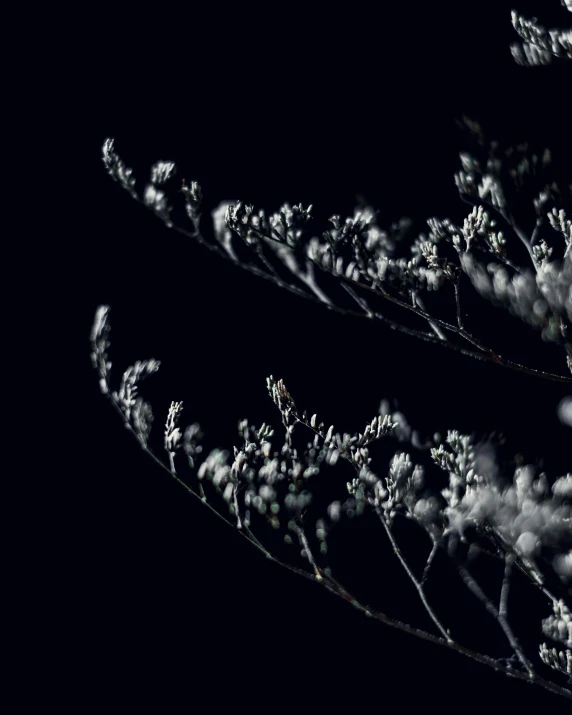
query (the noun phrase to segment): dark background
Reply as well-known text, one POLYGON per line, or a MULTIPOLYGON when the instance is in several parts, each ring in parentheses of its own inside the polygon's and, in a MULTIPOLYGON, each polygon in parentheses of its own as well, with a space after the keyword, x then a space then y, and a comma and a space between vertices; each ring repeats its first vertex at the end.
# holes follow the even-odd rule
MULTIPOLYGON (((481 707, 524 699, 532 707, 559 703, 552 695, 508 679, 457 655, 371 622, 338 598, 270 563, 187 494, 144 455, 101 395, 89 361, 89 331, 97 305, 111 305, 111 352, 115 381, 136 359, 160 358, 161 371, 140 386, 154 408, 156 438, 171 400, 184 400, 186 423, 199 420, 205 433, 205 448, 238 446, 237 421, 281 423, 264 385, 266 376, 282 377, 299 405, 342 431, 356 431, 376 414, 381 398, 393 398, 422 435, 454 428, 482 435, 502 430, 510 446, 530 461, 544 456, 551 476, 565 472, 563 447, 570 435, 556 419, 556 407, 566 388, 467 358, 386 330, 383 325, 335 315, 241 271, 167 228, 110 181, 101 162, 101 144, 109 135, 142 189, 155 160, 175 160, 181 177, 201 182, 205 198, 203 228, 209 236, 209 212, 223 199, 241 199, 273 211, 284 201, 314 205, 314 216, 351 215, 359 193, 380 211, 383 226, 406 214, 420 220, 433 216, 461 221, 470 210, 459 198, 452 179, 465 141, 453 121, 464 114, 480 121, 488 138, 534 139, 570 156, 563 94, 570 85, 570 67, 522 69, 510 59, 510 2, 394 3, 345 7, 221 6, 208 11, 192 6, 177 11, 161 6, 120 17, 104 10, 78 17, 60 48, 62 69, 53 86, 65 88, 60 123, 70 143, 63 146, 74 176, 68 220, 53 249, 66 274, 54 291, 66 290, 77 378, 70 391, 82 391, 82 409, 73 419, 81 468, 63 495, 62 574, 50 575, 47 602, 57 602, 52 623, 58 647, 46 663, 53 691, 70 703, 117 709, 164 711, 247 707, 256 712, 281 707, 340 711, 350 707, 481 707)), ((354 526, 339 543, 341 582, 390 615, 427 626, 412 588, 376 529, 354 526)), ((500 352, 530 366, 565 372, 558 353, 500 310, 484 307, 472 324, 492 335, 500 352)), ((482 634, 495 630, 462 589, 434 581, 433 601, 445 600, 453 630, 474 644, 509 655, 500 639, 492 645, 482 634)), ((556 3, 556 12, 538 18, 565 24, 569 17, 556 3)), ((527 606, 514 600, 514 618, 526 620, 527 606)), ((539 623, 531 647, 541 639, 539 623)))

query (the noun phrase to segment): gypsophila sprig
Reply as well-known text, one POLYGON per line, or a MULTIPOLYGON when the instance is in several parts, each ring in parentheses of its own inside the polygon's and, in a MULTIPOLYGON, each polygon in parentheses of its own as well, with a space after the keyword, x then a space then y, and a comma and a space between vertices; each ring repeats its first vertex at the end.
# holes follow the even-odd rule
POLYGON ((179 423, 183 408, 182 402, 171 402, 166 422, 164 436, 164 445, 169 457, 171 470, 175 471, 174 460, 174 453, 182 448, 182 434, 179 423))
POLYGON ((172 227, 172 223, 169 218, 171 209, 167 201, 165 192, 159 189, 153 184, 149 184, 145 189, 144 198, 145 205, 149 208, 154 211, 156 215, 162 219, 168 227, 172 227))
POLYGON ((135 198, 138 199, 138 196, 134 188, 135 184, 135 180, 132 176, 133 171, 125 165, 114 150, 114 140, 109 138, 104 141, 102 151, 104 164, 110 176, 116 181, 135 198))
POLYGON ((160 365, 159 361, 152 359, 137 362, 123 373, 119 391, 113 393, 113 397, 123 412, 127 421, 133 425, 140 440, 147 442, 151 429, 153 418, 151 406, 138 395, 138 384, 141 380, 157 371, 160 365))
MULTIPOLYGON (((139 393, 139 382, 158 371, 158 360, 137 361, 125 370, 116 391, 111 385, 109 306, 98 307, 90 335, 92 363, 97 372, 100 389, 147 454, 186 490, 273 562, 326 588, 373 619, 471 658, 510 676, 572 700, 572 618, 570 608, 572 577, 572 473, 552 474, 520 458, 508 463, 499 456, 500 440, 450 429, 423 441, 404 415, 384 400, 360 433, 344 432, 311 410, 302 410, 282 379, 266 378, 267 391, 281 419, 255 426, 246 419, 239 420, 237 445, 204 451, 200 423, 182 426, 183 403, 172 401, 165 417, 163 443, 168 462, 155 455, 148 442, 154 413, 139 393), (364 604, 336 579, 330 545, 333 530, 342 532, 345 521, 372 516, 431 622, 426 631, 364 604), (456 617, 429 594, 437 559, 447 560, 459 582, 477 603, 511 655, 506 658, 493 657, 464 642, 456 617), (542 605, 536 613, 532 602, 527 616, 537 638, 532 649, 513 626, 510 593, 521 597, 526 587, 537 589, 542 605), (479 584, 475 560, 483 558, 503 575, 496 592, 479 584), (414 568, 400 546, 399 520, 408 525, 420 559, 414 568), (328 476, 343 468, 352 471, 337 485, 328 476), (286 555, 268 546, 277 533, 286 555), (319 492, 326 483, 331 489, 324 504, 319 492)), ((197 181, 183 182, 173 197, 169 192, 176 169, 174 162, 157 161, 142 195, 137 194, 132 173, 116 153, 112 138, 103 143, 103 162, 110 176, 169 227, 195 239, 219 256, 289 291, 347 317, 371 319, 416 338, 529 375, 570 386, 572 382, 572 226, 572 181, 565 185, 552 174, 553 158, 550 150, 523 143, 508 147, 487 139, 479 123, 465 116, 460 123, 474 141, 474 150, 460 152, 460 168, 453 177, 461 199, 471 207, 460 222, 434 217, 427 219, 427 229, 413 236, 413 222, 406 217, 383 229, 374 208, 361 202, 351 216, 331 215, 327 231, 313 230, 313 207, 286 203, 272 213, 242 201, 223 202, 212 212, 213 238, 206 238, 201 228, 202 190, 197 181), (507 358, 466 327, 465 296, 469 290, 521 320, 559 350, 568 373, 553 373, 507 358), (447 313, 432 302, 435 293, 450 301, 447 313), (177 225, 177 201, 181 206, 187 228, 177 225), (345 303, 333 295, 333 285, 342 286, 345 303), (400 313, 402 321, 387 316, 388 308, 400 313), (534 221, 521 222, 523 206, 534 221)), ((526 67, 572 58, 570 30, 550 30, 514 11, 511 20, 523 42, 510 48, 516 61, 526 67)), ((562 423, 571 426, 569 398, 563 397, 559 407, 562 423)), ((571 0, 561 0, 564 8, 571 12, 571 0)))
MULTIPOLYGON (((158 370, 158 360, 139 361, 125 371, 118 392, 109 389, 109 372, 103 372, 103 394, 109 397, 143 448, 190 493, 198 497, 271 559, 300 574, 313 579, 373 617, 431 641, 447 646, 516 677, 535 682, 565 697, 572 697, 572 692, 540 676, 505 619, 509 572, 505 572, 501 610, 496 609, 476 584, 451 537, 465 542, 478 537, 490 545, 489 555, 515 566, 552 601, 553 615, 541 621, 544 634, 569 649, 571 618, 564 596, 557 598, 546 585, 547 568, 565 585, 572 582, 570 559, 572 552, 572 475, 561 476, 550 488, 545 474, 535 475, 532 465, 516 468, 512 483, 500 472, 490 440, 476 442, 474 438, 450 429, 446 440, 428 450, 431 460, 448 475, 449 484, 438 494, 425 485, 425 465, 413 460, 410 453, 397 449, 384 475, 374 470, 367 445, 380 438, 409 441, 422 457, 415 431, 408 429, 401 413, 387 414, 383 402, 379 414, 367 423, 363 434, 339 433, 299 408, 283 381, 268 377, 267 390, 281 415, 284 434, 282 445, 275 449, 272 440, 276 432, 267 422, 257 429, 246 420, 239 421, 240 448, 235 446, 233 460, 229 450, 215 448, 197 465, 201 433, 197 423, 181 430, 182 403, 172 402, 166 418, 165 444, 170 464, 163 464, 148 448, 150 416, 137 392, 138 381, 158 370), (335 579, 326 560, 328 535, 341 519, 361 517, 367 509, 373 509, 439 634, 435 635, 398 622, 381 612, 362 605, 335 579), (428 600, 424 587, 437 551, 453 557, 463 581, 497 621, 521 666, 519 670, 458 643, 428 600), (357 474, 346 486, 350 498, 333 500, 310 531, 305 522, 313 497, 311 485, 324 468, 334 468, 340 459, 347 461, 357 474), (403 516, 429 536, 432 545, 422 577, 417 577, 408 565, 392 533, 393 521, 403 516), (285 528, 284 543, 291 547, 298 543, 300 557, 309 567, 294 565, 272 555, 264 545, 263 524, 275 530, 285 528), (197 493, 174 468, 174 455, 183 443, 189 466, 200 488, 197 493), (227 504, 230 522, 210 504, 201 482, 210 482, 223 504, 227 504), (301 453, 293 444, 293 435, 298 424, 314 436, 301 453)), ((101 376, 100 361, 109 346, 108 307, 98 308, 91 334, 93 363, 101 376)), ((555 651, 540 643, 537 658, 557 672, 563 672, 569 651, 555 651)))
POLYGON ((540 647, 539 653, 542 660, 547 666, 553 669, 569 676, 572 676, 572 650, 559 651, 554 647, 550 650, 546 643, 542 643, 540 647))
POLYGON ((152 168, 152 176, 164 178, 166 183, 148 184, 140 201, 167 224, 239 266, 291 292, 340 313, 378 321, 423 340, 544 379, 572 383, 570 376, 555 374, 505 358, 467 329, 463 317, 463 294, 471 285, 481 296, 510 311, 562 349, 569 373, 572 362, 571 324, 572 297, 567 289, 570 270, 570 229, 565 188, 547 174, 553 162, 549 150, 533 150, 525 143, 503 148, 496 140, 487 145, 480 125, 464 117, 462 125, 477 140, 481 156, 460 152, 461 170, 454 176, 461 198, 474 206, 461 225, 435 217, 427 220, 429 232, 422 232, 411 240, 408 257, 395 255, 399 246, 404 246, 413 222, 406 218, 383 230, 377 223, 377 213, 371 206, 357 206, 352 217, 331 216, 332 228, 318 236, 312 234, 312 206, 283 204, 280 210, 268 216, 264 210, 242 202, 225 202, 212 212, 214 241, 207 240, 200 229, 201 188, 197 182, 183 183, 184 208, 192 230, 174 224, 166 186, 175 169, 172 163, 161 162, 152 168), (523 229, 515 217, 521 195, 532 192, 536 222, 530 233, 523 229), (456 321, 430 310, 425 300, 435 291, 447 292, 457 317, 456 321), (327 280, 336 279, 349 296, 345 305, 329 296, 327 280), (399 323, 379 312, 384 301, 401 308, 404 322, 399 323), (426 322, 427 331, 409 323, 409 317, 426 322), (521 248, 525 247, 529 263, 522 264, 521 248), (286 280, 277 268, 285 269, 293 280, 286 280), (241 249, 251 253, 252 261, 244 260, 241 249))
POLYGON ((107 350, 109 346, 108 333, 109 335, 109 326, 108 319, 110 307, 103 305, 98 308, 95 318, 90 338, 92 345, 92 349, 91 358, 93 367, 97 369, 100 378, 99 383, 101 391, 106 395, 108 388, 108 382, 110 377, 111 363, 108 359, 107 350))
MULTIPOLYGON (((512 21, 513 27, 524 41, 511 44, 511 53, 517 63, 526 66, 537 66, 551 64, 555 58, 566 60, 572 59, 572 29, 555 29, 549 30, 538 24, 537 18, 529 19, 524 17, 518 11, 512 10, 512 21)), ((561 0, 562 4, 568 11, 572 11, 569 0, 561 0)))
POLYGON ((153 165, 151 169, 151 183, 157 186, 165 184, 169 179, 173 177, 176 171, 175 163, 160 161, 153 165))

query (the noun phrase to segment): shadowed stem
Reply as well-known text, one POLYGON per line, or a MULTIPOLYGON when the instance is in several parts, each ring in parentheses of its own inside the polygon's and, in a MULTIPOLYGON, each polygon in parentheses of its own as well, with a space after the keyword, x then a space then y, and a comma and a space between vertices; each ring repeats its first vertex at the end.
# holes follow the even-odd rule
POLYGON ((518 658, 527 671, 530 678, 535 678, 535 672, 532 665, 526 657, 517 639, 509 625, 504 614, 497 610, 480 587, 474 578, 462 564, 456 560, 457 567, 463 581, 469 590, 479 599, 486 609, 497 621, 501 627, 518 658))
POLYGON ((509 592, 511 571, 515 558, 512 554, 507 554, 505 561, 505 567, 501 592, 499 607, 499 615, 506 619, 508 607, 508 596, 509 592))
MULTIPOLYGON (((418 592, 420 598, 424 607, 442 635, 450 643, 454 642, 447 631, 440 622, 429 604, 425 595, 422 582, 418 581, 407 564, 383 514, 378 506, 373 506, 384 528, 393 548, 394 553, 396 554, 402 566, 418 592)), ((373 500, 370 499, 370 504, 373 504, 373 500)))

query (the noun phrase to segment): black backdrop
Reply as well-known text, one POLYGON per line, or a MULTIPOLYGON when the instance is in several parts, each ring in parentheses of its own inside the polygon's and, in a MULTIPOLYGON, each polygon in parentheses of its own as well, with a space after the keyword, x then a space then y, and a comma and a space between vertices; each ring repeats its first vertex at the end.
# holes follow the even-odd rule
MULTIPOLYGON (((453 120, 464 113, 479 120, 488 136, 537 139, 570 156, 562 94, 570 83, 569 68, 526 70, 513 64, 507 45, 514 39, 507 3, 463 3, 415 3, 303 10, 288 6, 156 9, 120 17, 104 11, 79 17, 66 41, 56 87, 65 87, 60 122, 70 140, 65 149, 75 177, 68 191, 77 192, 55 250, 61 252, 77 379, 72 389, 82 392, 82 411, 77 415, 79 472, 64 492, 63 574, 51 580, 60 648, 47 664, 59 697, 85 707, 162 711, 249 707, 255 712, 279 707, 332 710, 392 705, 485 708, 527 698, 529 705, 558 704, 553 696, 508 679, 470 661, 374 623, 326 591, 271 564, 187 494, 143 454, 99 392, 89 360, 88 334, 97 304, 111 305, 111 353, 116 379, 134 360, 154 357, 162 361, 161 370, 140 387, 154 407, 158 433, 171 400, 184 400, 186 421, 201 421, 207 447, 238 445, 237 419, 279 423, 279 415, 266 394, 265 377, 282 377, 299 404, 345 432, 360 429, 376 413, 381 398, 399 398, 399 407, 424 434, 455 428, 481 434, 499 430, 529 461, 547 455, 546 466, 560 472, 567 433, 554 414, 563 387, 475 361, 385 330, 382 325, 336 315, 293 296, 226 263, 162 225, 109 179, 100 160, 102 141, 110 135, 142 187, 154 160, 175 160, 183 177, 201 182, 205 198, 204 226, 208 234, 208 212, 223 199, 242 199, 275 211, 283 201, 313 203, 315 216, 351 215, 359 193, 380 210, 382 224, 403 216, 463 218, 470 209, 459 201, 453 179, 463 141, 453 120)), ((380 545, 381 535, 366 528, 348 535, 344 567, 365 600, 402 619, 425 624, 413 590, 380 545)), ((507 354, 534 367, 564 371, 551 349, 491 308, 489 328, 507 354)), ((479 642, 486 621, 459 588, 449 600, 450 614, 479 642)))

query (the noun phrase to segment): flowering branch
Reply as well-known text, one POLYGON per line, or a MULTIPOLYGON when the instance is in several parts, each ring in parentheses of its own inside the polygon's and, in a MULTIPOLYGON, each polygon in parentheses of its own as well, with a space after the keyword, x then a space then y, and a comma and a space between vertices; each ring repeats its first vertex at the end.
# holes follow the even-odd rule
MULTIPOLYGON (((238 425, 242 444, 229 451, 216 448, 203 456, 202 431, 198 422, 182 428, 183 402, 170 402, 163 435, 166 463, 149 448, 154 412, 139 393, 139 382, 159 371, 159 360, 138 361, 124 371, 117 390, 112 390, 109 348, 109 306, 98 307, 91 333, 91 356, 101 390, 145 452, 180 485, 273 562, 321 585, 375 620, 467 656, 498 671, 571 700, 572 668, 572 614, 566 601, 572 580, 572 473, 551 479, 531 465, 518 466, 511 476, 497 460, 494 443, 452 430, 423 444, 401 415, 382 407, 358 434, 340 433, 299 408, 281 379, 267 378, 267 389, 282 418, 283 443, 273 447, 274 430, 266 424, 256 428, 243 419, 238 425), (404 573, 414 587, 436 633, 404 623, 357 600, 334 576, 327 563, 328 535, 343 518, 361 517, 367 510, 374 512, 404 573), (460 643, 437 615, 425 588, 436 556, 451 558, 463 583, 500 628, 512 650, 510 658, 493 658, 460 643), (526 653, 508 619, 509 595, 520 582, 532 583, 543 595, 552 613, 539 621, 547 642, 539 643, 537 655, 526 653), (356 475, 346 486, 347 498, 330 502, 311 528, 310 514, 318 508, 311 486, 321 472, 334 467, 340 459, 350 463, 356 475), (420 579, 408 563, 393 530, 395 518, 407 519, 417 533, 429 536, 431 546, 420 579), (497 608, 468 565, 480 552, 504 568, 497 608), (293 548, 296 539, 304 565, 299 567, 264 546, 263 527, 284 531, 283 542, 293 548), (400 449, 374 472, 369 450, 373 443, 395 439, 408 445, 417 458, 400 449), (299 442, 298 426, 312 437, 305 445, 299 442), (228 510, 228 518, 212 504, 216 501, 228 510), (185 461, 191 483, 182 475, 185 461), (440 487, 430 486, 431 475, 440 487)), ((454 177, 461 199, 473 207, 460 226, 447 219, 428 218, 429 230, 408 243, 409 254, 400 255, 413 222, 406 218, 383 230, 372 207, 359 205, 351 218, 330 217, 331 228, 316 236, 310 229, 312 206, 284 204, 271 216, 240 201, 222 203, 213 213, 213 240, 206 240, 200 228, 203 193, 197 181, 181 185, 182 209, 191 229, 180 227, 167 189, 176 173, 175 163, 160 161, 151 167, 150 181, 140 195, 132 172, 116 153, 113 139, 105 140, 102 159, 110 176, 169 227, 194 239, 227 260, 295 294, 344 315, 379 320, 392 329, 536 377, 571 385, 572 378, 522 365, 504 357, 467 329, 462 308, 466 287, 527 323, 545 340, 561 348, 572 373, 572 224, 569 204, 572 189, 549 179, 550 151, 532 152, 526 144, 503 149, 494 141, 480 154, 460 153, 461 169, 454 177), (529 233, 517 215, 524 188, 532 192, 536 220, 529 233), (381 314, 372 303, 378 301, 425 325, 425 330, 381 314), (451 318, 443 318, 432 303, 439 291, 452 294, 451 318), (351 301, 351 309, 332 299, 331 283, 341 286, 351 301)), ((512 22, 523 42, 510 48, 516 61, 527 66, 572 59, 570 30, 549 30, 513 11, 512 22)), ((464 116, 463 123, 482 149, 487 146, 480 125, 464 116)), ((571 0, 562 0, 563 7, 572 12, 571 0)))
MULTIPOLYGON (((376 416, 366 425, 363 433, 341 435, 298 409, 282 380, 267 379, 268 390, 281 415, 286 438, 280 450, 273 450, 269 439, 275 432, 266 424, 256 430, 245 420, 238 425, 245 446, 234 450, 235 461, 229 466, 228 453, 215 449, 198 465, 200 427, 195 423, 183 432, 179 426, 183 403, 172 402, 166 419, 164 444, 170 460, 167 466, 148 447, 152 421, 150 406, 144 409, 146 420, 140 420, 141 398, 127 399, 128 389, 111 390, 111 365, 107 352, 109 345, 109 307, 99 306, 91 333, 92 363, 98 372, 100 388, 146 453, 192 495, 196 497, 271 560, 322 585, 369 616, 433 643, 444 645, 508 675, 540 685, 558 695, 572 699, 571 691, 539 675, 521 648, 506 619, 510 565, 522 555, 520 566, 538 586, 538 579, 526 569, 541 538, 547 546, 557 543, 563 549, 572 536, 566 522, 571 519, 572 475, 560 478, 552 486, 553 497, 547 497, 544 476, 534 482, 530 471, 517 470, 514 488, 503 489, 494 471, 477 476, 480 448, 467 437, 451 431, 447 438, 448 449, 442 444, 429 450, 435 463, 450 474, 449 488, 441 491, 445 506, 439 508, 436 497, 424 487, 424 467, 414 464, 407 453, 395 452, 387 477, 379 478, 370 468, 369 445, 395 434, 403 439, 404 428, 388 414, 376 416), (321 566, 304 524, 312 494, 307 484, 325 465, 334 466, 340 457, 351 463, 358 476, 346 486, 351 497, 346 503, 332 502, 328 508, 330 525, 323 518, 316 521, 316 535, 322 556, 327 553, 326 536, 342 513, 361 515, 368 506, 375 511, 406 574, 413 584, 440 637, 396 620, 382 612, 360 603, 332 574, 330 568, 321 566), (455 641, 441 623, 426 598, 424 583, 437 549, 454 554, 447 542, 450 535, 463 534, 469 521, 478 533, 491 529, 512 548, 505 553, 506 565, 499 610, 495 609, 457 554, 453 556, 465 583, 499 623, 526 672, 515 670, 507 659, 493 659, 455 641), (272 554, 252 532, 253 508, 274 528, 281 528, 279 513, 286 512, 289 530, 296 535, 312 571, 290 564, 272 554), (409 567, 390 529, 396 515, 406 515, 430 535, 433 545, 420 582, 409 567), (209 480, 228 507, 234 524, 211 505, 204 489, 200 496, 175 470, 175 455, 184 447, 189 467, 199 480, 209 480), (515 533, 513 511, 530 514, 534 502, 545 518, 534 538, 529 532, 515 533), (312 431, 314 437, 301 456, 292 441, 296 423, 312 431)), ((570 615, 564 600, 553 598, 554 615, 545 621, 544 634, 570 647, 570 615)), ((133 396, 140 378, 158 370, 158 360, 141 361, 124 372, 120 385, 129 385, 133 396)), ((540 661, 558 671, 569 656, 541 644, 540 661)), ((554 571, 565 582, 572 579, 572 564, 562 565, 560 553, 553 556, 554 571)), ((572 562, 572 549, 566 558, 572 562)), ((287 534, 285 543, 293 543, 287 534)))

